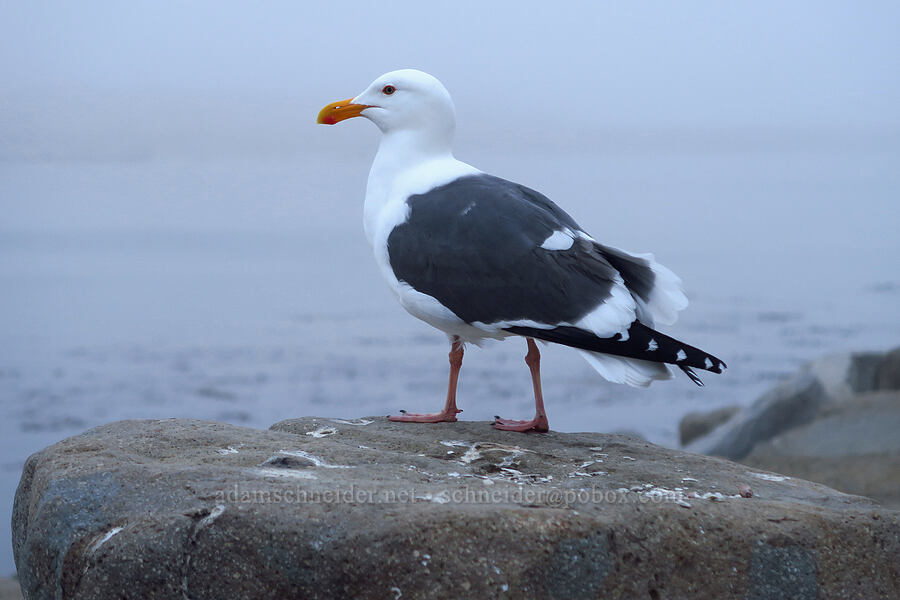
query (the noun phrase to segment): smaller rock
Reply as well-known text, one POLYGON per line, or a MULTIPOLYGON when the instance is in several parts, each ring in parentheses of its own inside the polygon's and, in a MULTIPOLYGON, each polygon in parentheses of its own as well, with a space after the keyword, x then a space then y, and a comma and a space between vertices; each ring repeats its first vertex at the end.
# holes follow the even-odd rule
POLYGON ((740 459, 748 455, 758 443, 765 441, 786 430, 811 422, 828 399, 824 388, 818 377, 807 371, 802 371, 795 376, 765 394, 748 407, 742 410, 726 423, 716 429, 710 434, 696 440, 687 447, 690 451, 733 459, 740 459))
POLYGON ((876 381, 877 373, 886 356, 882 353, 876 352, 863 352, 829 355, 816 360, 806 365, 803 370, 812 374, 820 381, 830 402, 837 402, 857 394, 877 390, 876 381))
POLYGON ((684 418, 680 426, 681 444, 691 451, 739 460, 751 453, 755 447, 790 429, 802 426, 822 417, 828 411, 845 403, 853 403, 856 396, 874 391, 900 389, 900 347, 888 353, 870 352, 835 354, 812 361, 787 380, 758 399, 749 407, 740 410, 728 417, 723 409, 706 413, 691 413, 684 418), (722 419, 720 426, 715 423, 717 419, 722 419))
POLYGON ((896 390, 900 389, 900 346, 885 355, 876 369, 875 376, 875 390, 896 390))
POLYGON ((0 600, 22 600, 23 597, 20 584, 17 579, 4 577, 0 579, 0 600))
POLYGON ((708 411, 699 411, 686 414, 681 421, 679 427, 679 432, 680 444, 683 446, 700 437, 705 435, 734 416, 740 410, 739 406, 733 405, 708 411))

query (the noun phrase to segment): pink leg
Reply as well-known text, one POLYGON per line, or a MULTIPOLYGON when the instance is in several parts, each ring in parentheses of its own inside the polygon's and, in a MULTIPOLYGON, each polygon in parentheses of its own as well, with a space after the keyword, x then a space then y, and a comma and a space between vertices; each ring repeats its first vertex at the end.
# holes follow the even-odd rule
POLYGON ((528 351, 525 358, 526 363, 530 369, 533 383, 536 413, 532 420, 519 420, 503 419, 497 416, 494 423, 493 428, 501 430, 524 432, 533 430, 539 432, 549 432, 549 424, 543 402, 540 375, 540 353, 533 339, 527 338, 528 351))
POLYGON ((450 371, 446 403, 442 411, 438 413, 408 413, 402 410, 400 415, 392 415, 388 417, 390 421, 403 422, 433 423, 442 422, 457 422, 456 415, 463 411, 456 406, 456 394, 458 378, 462 363, 464 351, 462 343, 457 336, 452 339, 451 349, 449 353, 450 371))

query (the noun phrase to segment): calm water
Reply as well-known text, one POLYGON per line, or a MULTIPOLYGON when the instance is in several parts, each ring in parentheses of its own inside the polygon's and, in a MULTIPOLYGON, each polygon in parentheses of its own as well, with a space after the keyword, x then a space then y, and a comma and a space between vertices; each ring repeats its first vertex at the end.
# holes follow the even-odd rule
MULTIPOLYGON (((127 418, 195 417, 263 428, 281 419, 310 415, 345 417, 439 408, 444 394, 447 344, 443 335, 405 314, 380 279, 361 229, 361 206, 369 157, 333 155, 258 160, 136 160, 129 162, 23 162, 0 164, 0 262, 0 513, 8 515, 23 462, 32 452, 97 424, 127 418)), ((731 366, 725 376, 707 375, 702 390, 682 376, 641 391, 606 383, 574 352, 551 346, 544 351, 544 383, 551 425, 556 430, 635 431, 660 444, 676 445, 678 420, 688 411, 735 403, 746 404, 806 360, 830 352, 888 348, 900 344, 899 144, 882 143, 846 148, 834 143, 828 147, 683 149, 651 146, 619 152, 545 151, 499 158, 486 147, 464 157, 482 168, 542 190, 566 208, 595 238, 634 251, 651 251, 684 279, 692 304, 668 333, 720 356, 731 366)), ((531 416, 532 403, 522 341, 510 340, 467 352, 459 389, 464 419, 531 416)), ((0 574, 14 570, 8 541, 0 545, 0 574)), ((9 539, 8 520, 3 519, 0 536, 9 539)))

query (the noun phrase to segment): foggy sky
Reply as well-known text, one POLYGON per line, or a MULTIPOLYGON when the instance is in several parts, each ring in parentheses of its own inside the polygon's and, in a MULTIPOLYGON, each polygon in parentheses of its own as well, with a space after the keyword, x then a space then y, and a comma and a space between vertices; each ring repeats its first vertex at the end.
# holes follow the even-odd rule
POLYGON ((80 116, 103 123, 99 110, 112 111, 115 118, 178 111, 179 102, 199 99, 223 106, 250 105, 262 111, 268 100, 304 125, 323 103, 357 94, 377 75, 396 68, 418 67, 442 79, 456 99, 461 116, 486 122, 531 116, 539 127, 579 127, 579 123, 608 125, 693 126, 701 125, 879 127, 900 125, 900 4, 893 2, 769 2, 587 3, 459 2, 428 3, 168 2, 105 2, 4 2, 0 11, 0 74, 3 80, 4 128, 25 138, 21 115, 31 116, 31 126, 80 116))
MULTIPOLYGON (((23 164, 96 164, 215 158, 315 160, 323 167, 339 158, 358 178, 348 188, 359 196, 378 137, 377 129, 359 119, 336 127, 315 126, 314 117, 323 104, 358 94, 377 75, 396 68, 417 67, 438 76, 453 94, 458 112, 457 155, 492 172, 492 157, 517 151, 543 155, 580 151, 608 153, 764 150, 885 147, 895 154, 900 142, 900 3, 892 2, 569 3, 554 6, 519 2, 265 3, 259 2, 2 2, 0 10, 0 207, 4 213, 0 229, 91 224, 172 222, 147 217, 147 201, 182 183, 161 180, 147 169, 117 186, 135 192, 99 204, 109 174, 97 171, 72 204, 72 194, 88 172, 75 172, 67 179, 22 171, 23 164), (129 217, 111 221, 109 207, 129 217)), ((542 187, 550 183, 509 170, 500 174, 542 187)), ((236 219, 206 207, 194 212, 208 220, 220 213, 225 223, 236 219)), ((222 202, 214 192, 207 200, 194 193, 193 201, 222 202)))

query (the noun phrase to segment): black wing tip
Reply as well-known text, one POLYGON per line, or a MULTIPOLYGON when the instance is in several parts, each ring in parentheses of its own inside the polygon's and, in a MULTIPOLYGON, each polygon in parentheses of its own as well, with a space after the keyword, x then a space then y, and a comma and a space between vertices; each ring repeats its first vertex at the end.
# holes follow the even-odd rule
POLYGON ((678 366, 696 385, 700 387, 704 387, 705 385, 697 374, 690 367, 684 366, 678 366))
POLYGON ((727 364, 723 361, 715 357, 709 357, 715 361, 713 365, 707 369, 708 371, 719 374, 722 374, 725 369, 727 369, 727 364))
MULTIPOLYGON (((629 358, 672 364, 683 369, 694 368, 720 374, 728 366, 721 359, 650 328, 638 321, 634 321, 629 328, 627 338, 621 333, 617 333, 607 338, 600 338, 591 332, 572 326, 559 326, 549 329, 541 329, 523 326, 512 326, 504 329, 509 332, 520 335, 557 343, 584 350, 629 358)), ((698 385, 704 385, 691 370, 690 378, 698 385)))

